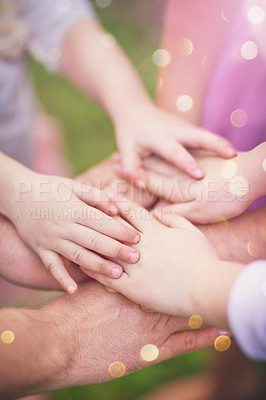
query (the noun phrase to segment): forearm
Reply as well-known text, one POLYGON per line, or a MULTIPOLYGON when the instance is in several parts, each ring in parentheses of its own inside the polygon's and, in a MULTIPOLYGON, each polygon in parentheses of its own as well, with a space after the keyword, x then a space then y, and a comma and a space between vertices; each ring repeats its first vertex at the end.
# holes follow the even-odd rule
POLYGON ((206 235, 208 239, 215 248, 220 260, 244 263, 248 263, 258 259, 265 259, 266 257, 266 206, 253 210, 249 210, 237 217, 229 220, 225 220, 217 224, 202 225, 198 225, 198 228, 206 235))
POLYGON ((266 142, 263 142, 255 148, 247 153, 247 160, 243 168, 244 173, 243 174, 248 180, 250 184, 250 194, 252 202, 258 198, 266 195, 266 142))
POLYGON ((63 342, 59 335, 59 329, 56 323, 47 312, 40 310, 10 309, 5 309, 0 311, 0 319, 1 333, 7 330, 12 331, 14 335, 14 341, 8 344, 3 342, 6 336, 2 334, 0 344, 1 349, 0 382, 0 397, 4 399, 11 399, 31 394, 60 388, 61 378, 67 365, 67 357, 65 357, 68 346, 64 346, 63 342))
POLYGON ((0 201, 0 215, 5 216, 10 219, 14 217, 14 207, 15 202, 19 200, 20 192, 25 189, 29 192, 31 183, 30 180, 30 174, 34 173, 21 164, 7 156, 4 153, 0 152, 0 186, 2 190, 0 201))
POLYGON ((130 111, 132 113, 137 106, 148 104, 150 100, 143 87, 132 66, 123 52, 116 43, 108 48, 103 44, 107 34, 96 21, 92 19, 78 21, 72 26, 64 43, 60 65, 61 72, 67 77, 88 96, 95 101, 108 112, 114 122, 121 118, 130 111))

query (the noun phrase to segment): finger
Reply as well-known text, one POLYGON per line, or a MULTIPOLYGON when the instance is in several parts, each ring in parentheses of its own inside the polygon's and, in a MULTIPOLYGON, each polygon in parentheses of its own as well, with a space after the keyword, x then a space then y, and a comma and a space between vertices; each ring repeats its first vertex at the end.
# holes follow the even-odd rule
POLYGON ((78 245, 95 252, 106 257, 110 257, 116 259, 127 262, 131 264, 135 264, 139 259, 139 254, 136 250, 113 239, 109 237, 87 228, 81 225, 75 224, 69 230, 65 235, 64 238, 72 242, 74 242, 78 245))
MULTIPOLYGON (((126 273, 122 273, 119 279, 111 279, 108 277, 96 272, 89 270, 88 271, 81 267, 82 271, 92 278, 93 279, 94 279, 105 286, 106 286, 122 294, 127 293, 128 293, 129 290, 131 286, 130 283, 130 279, 126 273)), ((127 297, 129 297, 128 294, 127 297)))
POLYGON ((201 179, 204 177, 204 173, 190 153, 180 144, 170 137, 167 137, 164 143, 158 142, 159 143, 154 142, 151 147, 154 152, 181 169, 191 176, 196 179, 201 179))
POLYGON ((215 340, 220 334, 218 329, 213 327, 208 327, 203 329, 197 330, 187 330, 180 332, 178 332, 169 337, 163 345, 164 348, 169 349, 172 357, 187 353, 196 351, 214 345, 215 340))
POLYGON ((192 202, 178 204, 174 204, 157 210, 159 212, 159 216, 160 218, 160 214, 166 216, 167 214, 170 216, 176 215, 180 215, 187 219, 188 220, 194 223, 202 223, 209 222, 206 220, 210 219, 208 216, 208 210, 204 211, 201 207, 201 203, 194 201, 190 201, 192 202))
POLYGON ((159 221, 165 225, 171 228, 177 228, 190 230, 194 231, 198 231, 198 230, 193 224, 183 217, 174 212, 169 212, 170 209, 171 211, 171 207, 173 207, 173 211, 175 211, 175 205, 167 207, 160 209, 158 209, 154 210, 154 217, 159 221), (168 213, 165 213, 165 208, 168 208, 168 213))
POLYGON ((148 220, 150 223, 156 221, 153 217, 151 213, 149 212, 144 208, 135 203, 129 201, 120 197, 117 197, 113 196, 113 198, 121 216, 139 231, 143 232, 147 226, 148 220))
POLYGON ((89 276, 89 270, 93 272, 94 271, 102 275, 104 275, 114 279, 120 277, 123 271, 120 265, 112 261, 106 259, 97 254, 85 249, 82 247, 70 241, 66 240, 62 240, 58 246, 58 250, 66 257, 80 266, 84 267, 84 272, 89 276))
POLYGON ((48 270, 52 275, 57 282, 70 294, 74 294, 78 289, 78 287, 76 283, 70 276, 67 270, 64 265, 63 261, 59 255, 58 254, 48 250, 46 250, 41 252, 40 257, 43 263, 48 270))
POLYGON ((145 189, 145 177, 144 172, 142 168, 142 163, 141 158, 132 144, 133 143, 127 143, 127 144, 120 148, 121 161, 123 173, 128 179, 134 182, 135 182, 136 186, 140 188, 141 189, 145 189))
POLYGON ((157 197, 172 203, 181 202, 185 202, 190 201, 195 199, 190 192, 190 183, 189 179, 185 184, 181 184, 178 179, 174 178, 167 177, 153 173, 155 172, 146 171, 146 186, 149 192, 157 197))
POLYGON ((187 135, 182 142, 184 145, 194 148, 202 148, 209 151, 214 152, 225 158, 230 158, 236 156, 237 152, 231 143, 225 139, 219 136, 207 131, 203 130, 202 129, 200 133, 198 129, 192 132, 192 135, 187 135))
POLYGON ((112 238, 118 240, 122 242, 133 244, 137 244, 140 240, 140 236, 138 232, 131 227, 126 226, 122 224, 113 218, 96 209, 91 207, 86 208, 80 210, 80 214, 76 221, 79 224, 87 227, 112 238))
POLYGON ((110 200, 107 194, 103 191, 98 188, 93 187, 87 184, 80 183, 75 181, 74 186, 74 191, 78 198, 85 203, 102 211, 107 214, 112 216, 117 215, 118 211, 116 207, 110 200))

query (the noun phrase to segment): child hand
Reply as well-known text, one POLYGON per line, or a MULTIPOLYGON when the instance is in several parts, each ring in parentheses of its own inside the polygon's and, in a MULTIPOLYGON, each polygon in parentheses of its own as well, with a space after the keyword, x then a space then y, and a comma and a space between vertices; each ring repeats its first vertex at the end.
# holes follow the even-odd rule
POLYGON ((202 148, 216 153, 225 158, 230 158, 236 155, 236 151, 228 141, 205 130, 197 127, 163 110, 150 102, 145 109, 142 105, 141 111, 135 111, 130 110, 130 115, 126 114, 121 117, 115 127, 118 146, 121 157, 122 171, 123 176, 135 181, 136 185, 142 188, 145 186, 145 175, 142 168, 142 160, 153 153, 160 156, 167 161, 178 167, 189 175, 196 179, 200 179, 204 177, 204 172, 192 155, 184 147, 197 148, 202 148))
POLYGON ((241 153, 232 160, 224 160, 212 154, 205 152, 196 152, 195 157, 201 167, 206 171, 206 175, 204 179, 200 181, 196 181, 188 177, 181 171, 155 157, 145 162, 146 167, 147 187, 150 192, 172 203, 176 203, 163 208, 161 212, 165 214, 179 214, 195 223, 213 223, 238 216, 247 209, 250 204, 257 198, 261 196, 266 192, 265 181, 265 173, 263 170, 263 155, 259 149, 262 145, 249 152, 241 153))
MULTIPOLYGON (((116 203, 123 218, 138 229, 141 233, 142 238, 140 243, 136 246, 141 255, 140 259, 135 268, 126 263, 122 263, 125 273, 117 280, 111 280, 94 272, 89 272, 91 277, 121 293, 135 302, 156 311, 169 314, 188 317, 194 314, 207 315, 201 304, 209 296, 206 292, 210 282, 215 286, 221 284, 220 277, 231 274, 232 280, 239 271, 239 267, 230 269, 227 263, 220 261, 211 245, 203 234, 189 222, 182 217, 177 215, 164 217, 160 222, 144 209, 132 203, 125 201, 121 201, 116 203), (215 275, 219 277, 218 281, 213 279, 215 275)), ((227 290, 219 299, 217 291, 217 301, 221 300, 226 303, 227 290)), ((160 217, 158 211, 156 216, 160 217)), ((227 305, 224 304, 224 311, 227 305)))
POLYGON ((101 273, 113 278, 118 278, 122 272, 121 266, 116 263, 104 258, 111 257, 131 263, 137 262, 139 256, 136 250, 120 242, 131 244, 139 242, 139 236, 136 231, 123 225, 104 213, 108 212, 114 215, 118 209, 99 190, 68 179, 50 176, 46 176, 29 172, 22 181, 15 182, 23 192, 18 190, 15 201, 10 201, 7 213, 8 218, 12 221, 21 237, 25 242, 40 258, 46 267, 66 291, 73 294, 77 289, 77 285, 66 270, 61 256, 88 269, 101 273), (95 205, 103 211, 97 210, 95 205))

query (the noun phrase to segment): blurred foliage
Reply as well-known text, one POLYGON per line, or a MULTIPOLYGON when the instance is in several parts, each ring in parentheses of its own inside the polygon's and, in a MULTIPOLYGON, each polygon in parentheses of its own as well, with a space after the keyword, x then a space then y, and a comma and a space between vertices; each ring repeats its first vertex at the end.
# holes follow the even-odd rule
MULTIPOLYGON (((65 154, 77 173, 83 171, 104 159, 115 150, 115 143, 112 123, 106 114, 61 77, 50 74, 42 65, 31 59, 30 64, 30 75, 36 89, 36 93, 42 108, 57 118, 63 126, 65 137, 65 154)), ((152 54, 159 47, 161 32, 160 18, 162 14, 163 1, 155 0, 113 0, 109 7, 103 9, 95 8, 105 28, 115 36, 134 64, 145 86, 152 97, 154 96, 157 70, 152 61, 152 54)), ((209 351, 201 351, 193 354, 181 356, 115 381, 103 384, 64 390, 53 393, 52 398, 56 400, 88 399, 97 400, 131 400, 136 399, 144 393, 169 380, 196 372, 207 364, 209 351)))

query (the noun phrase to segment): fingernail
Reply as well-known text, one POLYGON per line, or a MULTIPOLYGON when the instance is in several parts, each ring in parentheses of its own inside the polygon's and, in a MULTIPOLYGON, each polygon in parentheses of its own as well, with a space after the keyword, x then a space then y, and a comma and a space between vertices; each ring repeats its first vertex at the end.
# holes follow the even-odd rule
POLYGON ((136 180, 136 186, 141 189, 146 189, 146 184, 144 180, 140 179, 136 180))
POLYGON ((133 237, 132 243, 136 243, 135 244, 139 243, 140 239, 140 235, 137 234, 134 238, 133 237))
POLYGON ((67 289, 68 293, 73 294, 75 293, 76 289, 76 287, 75 287, 71 285, 67 287, 67 289))
POLYGON ((118 211, 117 207, 113 204, 111 204, 110 207, 110 211, 114 214, 118 214, 118 211))
POLYGON ((198 178, 203 178, 204 176, 204 172, 200 169, 196 169, 195 172, 195 176, 198 178))
POLYGON ((119 267, 114 267, 112 270, 112 275, 115 279, 116 278, 120 277, 122 269, 119 267))
POLYGON ((219 332, 220 336, 226 336, 230 337, 233 335, 231 333, 225 330, 220 330, 219 332))
POLYGON ((227 151, 228 155, 233 156, 237 154, 236 150, 232 149, 234 148, 228 147, 227 146, 227 151))
POLYGON ((139 254, 136 252, 130 254, 129 259, 132 263, 136 263, 139 259, 139 254))

